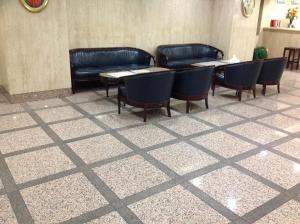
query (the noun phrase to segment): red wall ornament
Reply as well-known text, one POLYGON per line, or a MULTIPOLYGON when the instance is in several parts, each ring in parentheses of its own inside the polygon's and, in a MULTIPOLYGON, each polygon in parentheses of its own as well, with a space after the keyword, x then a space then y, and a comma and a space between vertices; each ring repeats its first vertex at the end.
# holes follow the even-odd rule
POLYGON ((48 0, 20 0, 21 3, 28 11, 33 12, 39 12, 43 10, 47 5, 48 4, 48 0))

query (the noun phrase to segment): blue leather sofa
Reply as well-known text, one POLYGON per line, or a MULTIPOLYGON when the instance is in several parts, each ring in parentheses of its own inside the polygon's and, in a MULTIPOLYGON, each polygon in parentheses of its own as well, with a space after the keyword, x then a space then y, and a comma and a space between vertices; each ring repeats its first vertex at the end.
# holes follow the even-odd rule
POLYGON ((177 44, 175 45, 162 45, 157 48, 157 62, 160 67, 164 67, 172 69, 181 69, 190 68, 190 65, 196 63, 216 60, 223 59, 224 54, 221 50, 211 46, 202 44, 177 44))
POLYGON ((108 97, 108 87, 110 83, 110 79, 100 78, 99 73, 114 71, 130 70, 135 69, 140 69, 150 67, 151 59, 155 60, 153 56, 147 52, 141 49, 126 47, 119 48, 87 48, 73 49, 69 51, 70 57, 71 74, 72 82, 72 90, 74 94, 76 90, 76 86, 77 82, 90 81, 96 81, 103 80, 106 86, 107 95, 108 97))

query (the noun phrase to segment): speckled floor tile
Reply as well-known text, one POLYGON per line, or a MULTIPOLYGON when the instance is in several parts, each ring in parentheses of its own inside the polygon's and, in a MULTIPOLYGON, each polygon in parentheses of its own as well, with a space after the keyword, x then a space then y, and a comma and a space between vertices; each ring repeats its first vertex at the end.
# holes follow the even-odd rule
POLYGON ((52 122, 59 121, 67 119, 77 118, 82 116, 83 115, 71 107, 69 106, 64 106, 66 107, 62 107, 47 109, 36 111, 36 113, 40 116, 43 121, 47 123, 52 122))
POLYGON ((8 196, 1 196, 0 194, 0 223, 3 224, 16 224, 18 223, 14 213, 12 209, 9 201, 7 197, 8 196))
POLYGON ((48 148, 41 150, 35 151, 6 158, 6 162, 14 178, 16 183, 18 184, 37 179, 50 175, 64 171, 76 167, 67 156, 57 147, 48 148))
POLYGON ((99 95, 93 92, 84 92, 80 93, 77 93, 72 95, 72 96, 66 98, 69 100, 74 103, 81 103, 90 101, 94 101, 99 100, 103 98, 103 96, 99 96, 99 95))
MULTIPOLYGON (((169 118, 168 117, 166 108, 162 108, 160 109, 155 109, 147 111, 147 121, 151 122, 155 122, 159 121, 163 119, 171 119, 169 118)), ((132 113, 141 121, 143 121, 143 113, 144 115, 143 109, 139 108, 133 108, 135 107, 131 108, 132 113)), ((171 110, 171 116, 173 117, 180 114, 181 113, 172 109, 171 110)))
POLYGON ((1 178, 0 180, 0 190, 4 188, 3 184, 2 183, 1 178))
POLYGON ((169 177, 139 156, 134 156, 128 158, 116 161, 94 169, 97 174, 120 198, 124 198, 147 189, 155 186, 169 180, 169 177))
POLYGON ((262 125, 251 122, 246 123, 227 129, 237 134, 262 144, 267 144, 271 142, 287 136, 287 134, 281 132, 264 126, 262 125))
POLYGON ((0 134, 0 143, 1 147, 0 150, 3 154, 23 150, 28 148, 49 144, 54 142, 51 139, 41 128, 37 127, 38 128, 34 128, 18 131, 2 134, 0 134))
POLYGON ((156 223, 165 224, 188 224, 217 224, 228 223, 228 220, 224 217, 195 196, 180 186, 177 186, 172 188, 158 194, 152 196, 141 201, 134 203, 128 207, 140 218, 143 223, 148 224, 158 224, 156 223))
POLYGON ((243 215, 252 210, 256 208, 269 200, 274 197, 278 195, 278 192, 248 176, 231 167, 228 166, 191 180, 191 183, 221 203, 229 209, 235 213, 239 215, 243 215))
POLYGON ((20 113, 16 114, 3 116, 0 116, 0 131, 5 131, 20 128, 36 125, 36 122, 32 119, 30 115, 26 113, 20 113))
POLYGON ((103 113, 114 111, 118 110, 117 109, 117 105, 107 100, 99 100, 101 101, 90 102, 82 104, 79 104, 79 107, 88 113, 93 115, 103 113))
POLYGON ((287 94, 280 94, 278 95, 272 96, 268 99, 271 99, 278 100, 286 104, 299 105, 300 103, 300 97, 295 96, 287 94))
POLYGON ((292 91, 289 93, 300 97, 300 90, 294 90, 296 91, 292 91))
POLYGON ((24 108, 19 104, 2 103, 0 103, 0 104, 0 115, 5 114, 11 113, 15 113, 19 112, 24 111, 24 108))
POLYGON ((299 224, 300 220, 300 203, 293 200, 291 200, 267 215, 262 218, 256 222, 254 223, 257 224, 299 224))
MULTIPOLYGON (((190 105, 190 114, 208 110, 205 108, 205 102, 203 101, 192 101, 190 105)), ((180 113, 186 113, 186 102, 184 101, 173 101, 173 103, 171 105, 172 110, 173 110, 180 113)))
POLYGON ((68 144, 76 154, 80 156, 86 163, 91 163, 103 160, 117 156, 131 151, 129 148, 114 137, 111 135, 108 134, 100 136, 86 139, 74 142, 68 144))
POLYGON ((116 212, 111 212, 113 213, 110 213, 97 219, 91 221, 86 223, 87 224, 126 224, 125 220, 116 212))
POLYGON ((252 118, 263 115, 267 113, 268 113, 268 111, 252 106, 242 103, 238 103, 240 104, 236 104, 228 106, 223 107, 223 109, 238 115, 247 118, 252 118))
POLYGON ((239 162, 240 165, 256 173, 265 178, 270 180, 275 183, 287 189, 288 189, 299 183, 300 183, 300 164, 289 160, 268 151, 263 151, 253 156, 239 162))
POLYGON ((143 123, 143 121, 137 116, 135 114, 123 111, 122 112, 121 114, 115 113, 108 114, 102 115, 97 116, 96 118, 103 123, 113 129, 121 128, 129 126, 143 123))
POLYGON ((186 143, 182 142, 160 148, 155 150, 148 153, 151 155, 174 171, 180 175, 183 175, 202 168, 215 163, 219 161, 196 148, 186 143))
POLYGON ((75 174, 69 176, 35 186, 21 190, 21 193, 28 208, 36 224, 37 223, 43 223, 48 224, 61 222, 99 208, 107 204, 107 202, 104 198, 88 180, 83 174, 75 174))
POLYGON ((156 145, 157 144, 163 143, 175 139, 175 137, 166 132, 159 128, 151 124, 147 124, 149 125, 145 125, 138 127, 132 128, 122 131, 118 132, 134 144, 141 148, 144 148, 156 145))
POLYGON ((280 151, 291 156, 296 158, 300 160, 300 138, 296 138, 292 140, 282 144, 275 147, 273 148, 280 151))
POLYGON ((80 137, 98 133, 103 132, 103 129, 90 120, 86 118, 76 120, 50 125, 50 127, 61 139, 66 140, 67 140, 80 137))
POLYGON ((265 98, 259 98, 261 99, 250 100, 252 101, 247 101, 247 103, 269 110, 274 111, 276 111, 288 108, 290 105, 276 101, 265 98))
POLYGON ((226 95, 225 97, 224 95, 217 93, 219 94, 215 94, 215 96, 210 96, 210 94, 208 99, 209 101, 209 105, 212 107, 225 105, 231 103, 233 103, 237 101, 237 98, 230 96, 226 95))
POLYGON ((27 103, 32 109, 37 110, 35 109, 40 109, 52 107, 65 105, 67 103, 62 100, 63 99, 57 98, 52 98, 54 99, 49 99, 37 101, 29 102, 27 103))
POLYGON ((300 121, 296 119, 291 118, 280 114, 277 114, 270 116, 257 120, 265 124, 284 130, 288 132, 295 133, 300 131, 300 121))
POLYGON ((168 120, 166 120, 158 123, 173 131, 182 136, 186 136, 198 133, 212 129, 211 128, 211 127, 194 119, 187 117, 178 117, 180 118, 175 118, 168 120))
POLYGON ((282 112, 283 114, 287 115, 300 119, 300 107, 298 107, 296 108, 282 112))
POLYGON ((209 134, 200 136, 196 138, 192 139, 192 141, 226 158, 229 158, 245 152, 255 148, 256 146, 247 142, 244 141, 232 135, 226 133, 222 131, 218 131, 209 134))
POLYGON ((237 122, 242 121, 243 119, 239 117, 233 115, 217 109, 212 109, 214 110, 209 110, 192 115, 200 119, 211 123, 217 126, 223 126, 231 124, 237 122))

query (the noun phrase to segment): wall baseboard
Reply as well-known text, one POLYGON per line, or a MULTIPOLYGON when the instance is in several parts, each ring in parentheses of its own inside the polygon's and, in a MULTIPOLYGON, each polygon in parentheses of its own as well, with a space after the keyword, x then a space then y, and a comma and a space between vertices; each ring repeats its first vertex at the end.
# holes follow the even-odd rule
MULTIPOLYGON (((11 104, 12 103, 21 103, 31 101, 41 100, 58 97, 66 97, 72 95, 72 92, 70 88, 64 88, 66 89, 61 89, 45 91, 28 93, 20 94, 16 94, 12 95, 8 94, 4 89, 4 94, 11 104)), ((1 92, 1 88, 0 86, 0 90, 1 92)))

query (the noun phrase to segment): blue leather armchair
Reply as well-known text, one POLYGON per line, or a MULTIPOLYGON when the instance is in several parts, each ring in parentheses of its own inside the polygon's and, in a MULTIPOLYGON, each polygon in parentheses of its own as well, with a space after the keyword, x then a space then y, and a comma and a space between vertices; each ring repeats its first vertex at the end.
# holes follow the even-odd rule
POLYGON ((163 107, 167 107, 168 116, 171 117, 170 106, 170 100, 171 92, 173 84, 174 76, 174 71, 168 71, 166 72, 160 72, 129 77, 125 81, 125 86, 119 86, 118 93, 118 112, 120 115, 121 109, 121 101, 122 103, 145 109, 144 110, 144 123, 147 119, 147 110, 157 108, 163 107))
POLYGON ((224 72, 216 74, 213 80, 212 88, 213 92, 213 96, 214 94, 216 85, 226 87, 228 88, 237 90, 237 94, 239 98, 239 101, 241 101, 242 95, 242 91, 245 90, 252 90, 254 98, 256 98, 256 84, 261 71, 262 65, 263 62, 260 60, 256 60, 258 61, 253 61, 238 63, 227 65, 224 68, 224 72))
POLYGON ((222 59, 224 55, 221 50, 211 46, 203 44, 176 44, 174 45, 162 45, 157 48, 157 62, 160 67, 164 67, 174 69, 180 69, 191 68, 191 64, 202 62, 217 60, 222 59))
POLYGON ((151 59, 155 62, 153 56, 147 52, 141 49, 125 47, 119 48, 88 48, 74 49, 69 51, 70 57, 71 74, 72 84, 72 90, 74 94, 76 90, 76 83, 86 81, 96 81, 103 80, 106 86, 107 95, 108 97, 108 88, 111 80, 104 78, 99 78, 99 73, 115 71, 129 70, 134 69, 140 69, 150 67, 151 59))
POLYGON ((279 94, 280 92, 280 81, 282 77, 286 63, 287 63, 287 59, 283 57, 284 58, 279 58, 265 59, 263 62, 262 70, 261 70, 257 83, 263 85, 263 89, 262 92, 264 96, 266 92, 266 86, 269 85, 277 85, 277 89, 279 94))
POLYGON ((208 93, 211 85, 212 77, 214 73, 214 66, 210 66, 208 67, 204 67, 186 70, 176 72, 172 92, 172 98, 186 101, 186 113, 189 113, 190 107, 190 101, 195 101, 205 99, 206 107, 208 110, 208 93))

